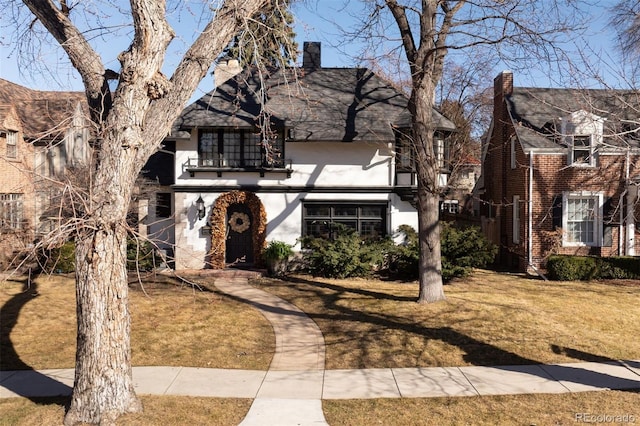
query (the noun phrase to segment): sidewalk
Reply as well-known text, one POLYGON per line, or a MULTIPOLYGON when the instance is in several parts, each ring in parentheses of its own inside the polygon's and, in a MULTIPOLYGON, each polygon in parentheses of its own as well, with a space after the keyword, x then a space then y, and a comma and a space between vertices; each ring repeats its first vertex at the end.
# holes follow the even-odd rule
MULTIPOLYGON (((336 370, 324 370, 325 349, 323 336, 316 324, 298 308, 275 296, 248 285, 247 278, 231 277, 216 279, 216 286, 235 300, 254 305, 271 322, 276 336, 276 350, 268 371, 212 369, 184 367, 133 367, 133 376, 136 392, 140 394, 193 396, 231 398, 253 398, 254 401, 241 426, 272 424, 285 425, 326 425, 321 404, 321 399, 350 399, 476 396, 533 393, 561 393, 619 389, 640 389, 640 360, 615 361, 603 363, 577 363, 544 365, 439 367, 423 368, 395 368, 336 370)), ((34 371, 0 371, 0 398, 19 397, 47 397, 71 394, 74 375, 73 369, 34 371)))
MULTIPOLYGON (((160 395, 174 395, 231 398, 259 398, 300 400, 309 399, 347 399, 402 398, 456 396, 477 396, 530 393, 561 393, 610 390, 640 389, 640 360, 605 363, 584 363, 484 367, 478 366, 456 367, 407 368, 300 371, 282 371, 272 375, 269 371, 212 369, 184 367, 133 367, 133 375, 136 391, 141 394, 160 395)), ((74 373, 73 369, 45 370, 0 371, 0 397, 44 397, 70 395, 74 373)))

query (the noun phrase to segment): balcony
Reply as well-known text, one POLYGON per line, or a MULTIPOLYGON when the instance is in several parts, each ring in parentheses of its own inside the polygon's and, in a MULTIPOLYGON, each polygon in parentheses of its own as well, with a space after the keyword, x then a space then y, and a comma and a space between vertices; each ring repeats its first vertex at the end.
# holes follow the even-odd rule
POLYGON ((224 172, 255 172, 259 173, 260 177, 264 177, 266 173, 281 173, 286 174, 287 178, 290 178, 292 173, 292 160, 277 160, 270 162, 264 160, 256 159, 250 160, 230 159, 221 156, 214 158, 189 158, 182 166, 183 172, 188 172, 190 177, 194 177, 196 173, 207 172, 215 172, 221 178, 224 172))

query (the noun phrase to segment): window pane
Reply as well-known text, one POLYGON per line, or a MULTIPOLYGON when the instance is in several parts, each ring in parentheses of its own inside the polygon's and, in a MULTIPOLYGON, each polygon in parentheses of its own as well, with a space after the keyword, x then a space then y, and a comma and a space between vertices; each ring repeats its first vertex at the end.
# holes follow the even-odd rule
POLYGON ((306 215, 309 216, 314 216, 329 217, 330 215, 330 207, 326 205, 306 205, 306 215))
POLYGON ((320 238, 324 238, 328 239, 330 236, 330 229, 328 221, 316 220, 305 220, 306 236, 311 236, 320 238))
POLYGON ((347 216, 357 216, 357 206, 349 205, 338 205, 334 207, 334 215, 342 217, 347 216))
POLYGON ((229 167, 241 167, 241 135, 239 132, 229 131, 225 131, 223 138, 223 162, 222 166, 229 167))
POLYGON ((199 146, 199 165, 204 166, 218 166, 218 137, 217 132, 211 131, 203 131, 200 133, 199 146))
POLYGON ((355 220, 334 220, 333 223, 342 225, 346 227, 352 229, 357 230, 357 223, 359 223, 355 220))
POLYGON ((382 206, 362 206, 360 209, 360 216, 365 217, 371 217, 382 218, 383 216, 384 207, 382 206))
POLYGON ((17 132, 13 131, 8 131, 6 137, 6 146, 7 152, 6 154, 8 158, 16 158, 17 156, 17 132))
POLYGON ((272 139, 271 137, 268 146, 264 147, 265 155, 264 161, 267 166, 272 167, 284 167, 285 162, 284 159, 284 142, 283 131, 278 131, 272 139))
POLYGON ((171 215, 171 193, 156 193, 156 206, 155 213, 157 218, 169 218, 171 215))
POLYGON ((23 213, 22 194, 0 194, 0 228, 5 228, 21 229, 22 227, 23 213))
POLYGON ((261 135, 247 131, 245 132, 244 149, 244 167, 260 167, 262 164, 262 158, 261 135))
POLYGON ((360 229, 360 235, 367 238, 378 238, 383 236, 382 221, 362 221, 360 229))

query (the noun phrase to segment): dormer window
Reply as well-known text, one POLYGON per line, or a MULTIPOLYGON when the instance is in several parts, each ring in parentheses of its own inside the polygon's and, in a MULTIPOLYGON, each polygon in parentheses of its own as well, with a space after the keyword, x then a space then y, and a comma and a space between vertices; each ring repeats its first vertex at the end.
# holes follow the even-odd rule
POLYGON ((561 131, 568 150, 568 163, 573 166, 580 167, 595 167, 597 164, 597 147, 601 145, 603 136, 604 120, 603 118, 583 110, 579 110, 561 119, 561 131))
POLYGON ((571 163, 575 165, 595 166, 594 155, 594 149, 592 141, 592 137, 589 135, 582 135, 578 136, 573 136, 572 141, 571 152, 572 150, 571 159, 571 163))
POLYGON ((17 152, 18 132, 9 130, 6 134, 6 154, 7 158, 11 158, 13 159, 17 158, 17 152))

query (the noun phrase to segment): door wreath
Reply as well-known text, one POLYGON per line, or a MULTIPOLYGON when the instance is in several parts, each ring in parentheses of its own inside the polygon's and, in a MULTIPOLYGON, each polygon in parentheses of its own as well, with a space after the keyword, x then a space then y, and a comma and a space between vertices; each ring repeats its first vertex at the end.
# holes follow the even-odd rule
POLYGON ((246 213, 238 212, 234 212, 231 216, 228 223, 229 223, 230 229, 238 233, 242 233, 249 229, 250 225, 250 221, 249 217, 246 213))

